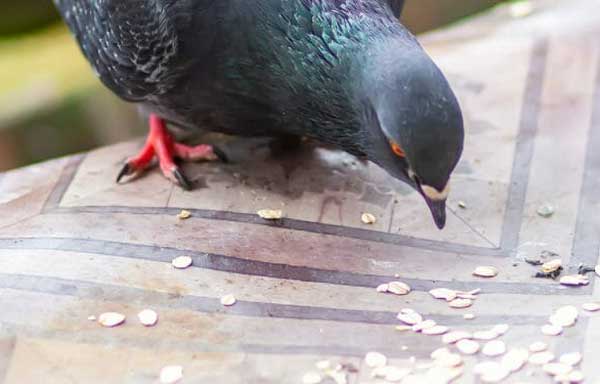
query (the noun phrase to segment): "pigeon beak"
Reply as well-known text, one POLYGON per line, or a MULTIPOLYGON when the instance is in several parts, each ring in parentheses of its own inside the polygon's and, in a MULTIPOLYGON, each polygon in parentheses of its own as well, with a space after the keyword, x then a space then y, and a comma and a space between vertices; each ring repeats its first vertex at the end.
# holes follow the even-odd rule
POLYGON ((424 197, 431 212, 435 223, 437 227, 441 230, 445 227, 446 221, 446 200, 434 200, 424 197))

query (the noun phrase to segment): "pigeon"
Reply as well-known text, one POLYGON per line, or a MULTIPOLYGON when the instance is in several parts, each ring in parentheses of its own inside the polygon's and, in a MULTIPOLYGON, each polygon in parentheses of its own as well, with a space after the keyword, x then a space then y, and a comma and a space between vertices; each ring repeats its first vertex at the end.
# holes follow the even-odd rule
POLYGON ((163 175, 187 189, 191 185, 174 161, 227 160, 224 152, 211 145, 187 146, 177 142, 169 128, 173 126, 188 131, 212 131, 245 137, 306 138, 344 151, 378 165, 390 175, 407 183, 424 198, 439 230, 445 226, 449 181, 463 151, 464 133, 461 108, 445 76, 399 19, 404 1, 388 0, 53 0, 100 80, 121 99, 139 104, 151 112, 149 118, 150 132, 141 152, 126 161, 117 181, 146 169, 157 159, 163 175))

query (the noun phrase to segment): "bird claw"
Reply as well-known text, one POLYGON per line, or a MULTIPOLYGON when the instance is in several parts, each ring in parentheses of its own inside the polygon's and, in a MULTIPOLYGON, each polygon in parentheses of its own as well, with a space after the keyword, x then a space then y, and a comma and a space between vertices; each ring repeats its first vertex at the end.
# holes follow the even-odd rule
POLYGON ((222 162, 227 164, 228 163, 230 162, 228 157, 224 151, 217 147, 213 145, 212 148, 213 152, 218 159, 222 162))
POLYGON ((185 175, 181 172, 179 168, 175 168, 172 172, 173 175, 177 182, 184 190, 188 191, 192 190, 192 184, 185 175))
POLYGON ((134 171, 129 163, 130 162, 126 162, 120 171, 116 179, 116 183, 120 183, 123 178, 124 177, 131 174, 134 171))

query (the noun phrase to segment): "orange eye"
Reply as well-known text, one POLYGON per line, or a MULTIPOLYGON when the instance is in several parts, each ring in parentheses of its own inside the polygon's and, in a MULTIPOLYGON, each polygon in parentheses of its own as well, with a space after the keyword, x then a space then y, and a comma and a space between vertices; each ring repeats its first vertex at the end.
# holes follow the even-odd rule
POLYGON ((398 156, 403 158, 406 156, 404 152, 400 146, 396 143, 395 142, 391 142, 391 146, 394 153, 398 156))

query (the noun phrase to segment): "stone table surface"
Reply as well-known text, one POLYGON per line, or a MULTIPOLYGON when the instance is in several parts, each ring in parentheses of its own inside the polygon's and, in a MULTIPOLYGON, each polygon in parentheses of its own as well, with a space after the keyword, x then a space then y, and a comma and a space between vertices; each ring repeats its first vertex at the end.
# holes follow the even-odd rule
MULTIPOLYGON (((424 378, 430 353, 443 345, 441 337, 396 330, 398 310, 408 307, 454 330, 482 331, 500 323, 511 325, 503 339, 511 349, 543 340, 556 355, 577 351, 585 355, 581 368, 589 383, 600 383, 600 316, 581 310, 577 324, 555 337, 544 336, 539 329, 558 307, 600 301, 598 278, 589 273, 590 285, 574 288, 562 286, 555 280, 532 278, 538 268, 523 261, 545 250, 559 253, 567 274, 598 263, 600 235, 600 17, 598 0, 539 1, 530 16, 514 18, 506 7, 451 28, 422 37, 423 44, 447 74, 464 108, 467 133, 465 153, 454 178, 447 229, 437 231, 421 198, 377 168, 338 151, 307 145, 291 154, 272 154, 267 140, 226 139, 224 146, 234 162, 185 165, 197 188, 184 193, 154 171, 121 186, 113 181, 124 159, 142 145, 142 141, 131 142, 0 174, 0 382, 7 384, 40 383, 157 383, 162 366, 182 365, 185 383, 297 383, 323 359, 343 366, 337 383, 385 383, 372 376, 362 357, 370 350, 386 354, 390 365, 412 367, 420 379, 404 383, 438 383, 432 377, 424 378), (454 309, 427 294, 430 289, 482 290, 471 309, 454 309), (112 310, 127 315, 126 323, 110 330, 87 318, 112 310), (377 293, 376 286, 394 280, 406 281, 414 290, 406 296, 377 293), (136 314, 147 307, 160 314, 157 326, 145 328, 139 324, 136 314), (281 209, 286 217, 276 222, 266 222, 255 214, 262 208, 281 209), (471 274, 480 264, 497 267, 499 276, 485 280, 471 274), (193 257, 193 267, 175 271, 169 261, 182 254, 193 257), (548 219, 537 215, 537 209, 551 203, 556 213, 548 219), (219 298, 233 293, 238 301, 233 307, 223 307, 219 298), (363 211, 376 215, 377 223, 368 226, 359 220, 363 211), (193 213, 188 221, 176 218, 182 208, 193 213), (464 320, 465 312, 475 314, 474 320, 464 320)), ((538 366, 528 365, 504 382, 550 383, 554 381, 538 366)), ((481 355, 465 357, 464 373, 455 383, 477 383, 472 366, 488 359, 481 355)))

